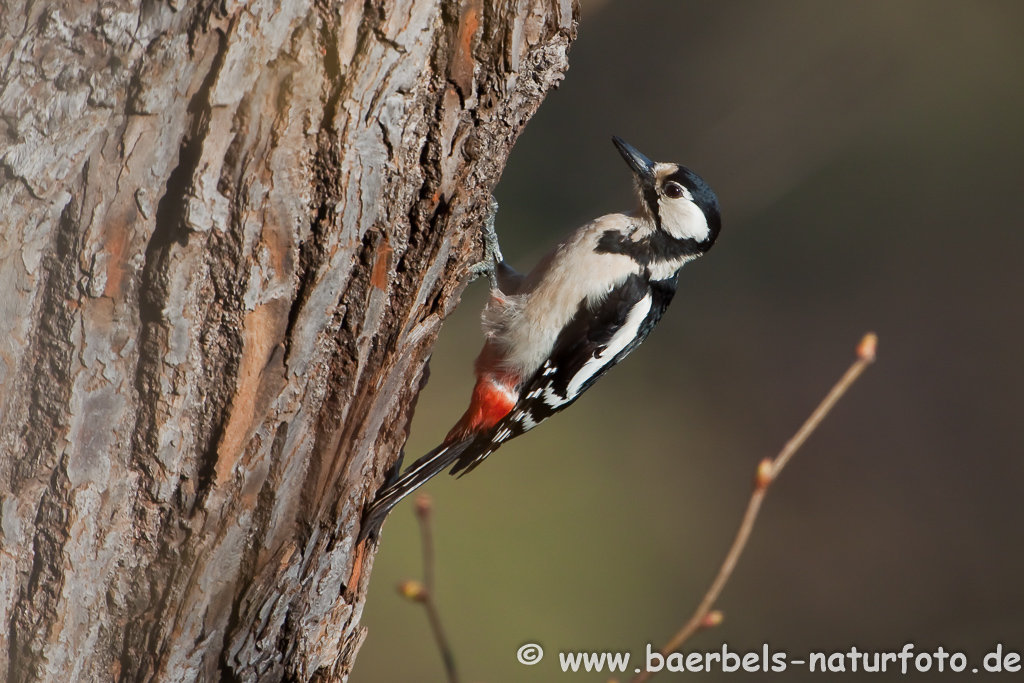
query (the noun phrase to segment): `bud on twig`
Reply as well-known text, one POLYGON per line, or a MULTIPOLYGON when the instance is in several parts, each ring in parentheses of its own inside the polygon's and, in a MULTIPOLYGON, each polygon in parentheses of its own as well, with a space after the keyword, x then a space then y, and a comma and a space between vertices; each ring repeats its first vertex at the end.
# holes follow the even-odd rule
POLYGON ((432 499, 428 494, 422 493, 415 500, 415 512, 418 517, 425 520, 429 516, 432 509, 432 499))
POLYGON ((774 476, 774 460, 770 458, 765 458, 759 463, 755 477, 755 489, 762 490, 772 483, 774 476))
POLYGON ((427 593, 424 587, 420 582, 412 580, 408 580, 399 583, 397 589, 400 595, 406 599, 415 602, 425 602, 427 597, 427 593))
POLYGON ((875 333, 868 333, 863 338, 857 348, 857 355, 859 359, 870 363, 875 360, 878 338, 875 333))
POLYGON ((715 627, 721 624, 724 619, 723 613, 719 610, 712 610, 705 615, 701 622, 701 628, 707 629, 715 627))

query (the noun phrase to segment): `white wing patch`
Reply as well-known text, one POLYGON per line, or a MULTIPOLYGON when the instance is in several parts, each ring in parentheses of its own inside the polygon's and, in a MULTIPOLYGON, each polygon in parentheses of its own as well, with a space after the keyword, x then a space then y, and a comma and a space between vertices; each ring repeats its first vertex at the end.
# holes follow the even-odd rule
POLYGON ((648 293, 645 297, 635 304, 629 312, 623 325, 615 334, 607 346, 593 358, 589 360, 572 379, 567 386, 567 396, 563 403, 576 397, 585 383, 607 365, 631 342, 637 337, 641 325, 652 308, 652 296, 648 293))

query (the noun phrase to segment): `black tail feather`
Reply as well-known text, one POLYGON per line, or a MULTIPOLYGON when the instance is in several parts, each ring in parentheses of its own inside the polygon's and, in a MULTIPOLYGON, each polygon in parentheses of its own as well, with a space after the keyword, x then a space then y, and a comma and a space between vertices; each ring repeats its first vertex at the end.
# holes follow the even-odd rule
POLYGON ((395 505, 434 476, 455 462, 476 440, 472 437, 462 441, 437 447, 412 463, 402 475, 379 490, 373 501, 364 511, 357 544, 368 538, 377 539, 385 519, 395 505))

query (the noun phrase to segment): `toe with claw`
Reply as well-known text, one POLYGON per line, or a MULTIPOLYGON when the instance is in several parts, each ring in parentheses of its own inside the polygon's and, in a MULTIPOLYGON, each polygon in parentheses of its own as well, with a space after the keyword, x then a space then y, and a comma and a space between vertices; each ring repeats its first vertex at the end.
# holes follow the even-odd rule
POLYGON ((495 222, 498 206, 496 200, 492 197, 489 203, 487 214, 482 229, 482 236, 484 243, 484 256, 482 260, 470 268, 472 281, 483 275, 487 276, 492 289, 498 289, 497 272, 497 266, 504 261, 500 248, 495 228, 495 222))

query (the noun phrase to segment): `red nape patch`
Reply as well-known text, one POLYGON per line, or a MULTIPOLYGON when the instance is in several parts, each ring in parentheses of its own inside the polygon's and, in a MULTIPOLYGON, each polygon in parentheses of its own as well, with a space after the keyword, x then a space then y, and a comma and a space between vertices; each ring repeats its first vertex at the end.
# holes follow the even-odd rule
POLYGON ((449 433, 445 441, 449 443, 460 440, 474 433, 481 433, 491 428, 510 412, 515 405, 517 398, 514 389, 501 383, 492 376, 485 375, 479 378, 473 392, 471 403, 465 414, 449 433))

